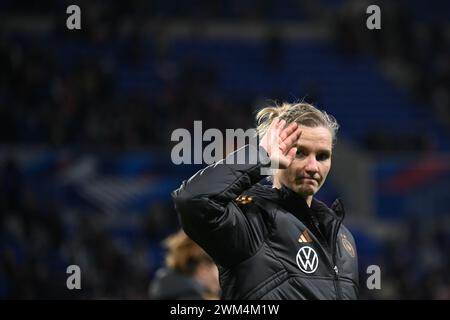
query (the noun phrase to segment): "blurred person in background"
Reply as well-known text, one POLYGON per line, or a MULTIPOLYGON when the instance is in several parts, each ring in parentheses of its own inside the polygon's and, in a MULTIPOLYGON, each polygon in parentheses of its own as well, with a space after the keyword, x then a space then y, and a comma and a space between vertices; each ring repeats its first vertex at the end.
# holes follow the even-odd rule
POLYGON ((219 284, 217 268, 212 259, 194 242, 181 230, 165 239, 164 244, 168 250, 166 257, 166 266, 158 270, 154 279, 150 284, 149 291, 150 299, 159 300, 212 300, 219 299, 219 292, 220 288, 219 284))
POLYGON ((261 137, 259 151, 255 146, 246 145, 219 162, 211 165, 197 173, 172 194, 183 228, 192 239, 202 246, 218 265, 223 299, 356 299, 358 295, 358 262, 353 236, 342 224, 344 209, 339 199, 330 208, 313 197, 324 183, 331 167, 332 151, 338 125, 333 117, 309 104, 303 103, 292 104, 286 103, 281 106, 263 108, 257 115, 258 132, 261 137), (273 176, 273 187, 268 187, 260 183, 263 178, 261 170, 266 163, 277 163, 279 168, 273 176), (252 152, 259 153, 260 157, 255 165, 248 162, 252 152), (233 159, 237 155, 238 159, 246 159, 246 163, 237 165, 233 159))

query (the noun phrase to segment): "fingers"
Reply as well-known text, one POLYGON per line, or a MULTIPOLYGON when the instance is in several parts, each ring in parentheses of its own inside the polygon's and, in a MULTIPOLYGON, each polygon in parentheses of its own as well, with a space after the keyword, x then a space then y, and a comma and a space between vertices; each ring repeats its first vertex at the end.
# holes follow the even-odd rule
POLYGON ((274 118, 274 119, 270 125, 268 129, 266 134, 270 137, 273 133, 277 134, 278 129, 280 126, 280 120, 277 116, 277 118, 274 118), (276 132, 273 132, 274 131, 276 132))
POLYGON ((294 133, 297 137, 296 139, 298 140, 301 136, 302 132, 301 128, 299 126, 294 133))
POLYGON ((294 147, 290 149, 287 155, 289 158, 294 159, 296 155, 297 151, 298 148, 296 147, 294 147))
POLYGON ((281 119, 277 117, 272 122, 268 130, 267 134, 272 137, 272 141, 278 143, 280 147, 284 154, 291 152, 291 148, 296 144, 301 134, 301 129, 298 124, 294 122, 290 124, 286 127, 286 121, 281 119))
POLYGON ((294 132, 293 132, 283 140, 279 143, 283 145, 283 150, 286 152, 290 151, 291 148, 296 145, 301 135, 301 128, 299 127, 298 126, 294 132))
POLYGON ((294 123, 289 124, 286 128, 284 128, 280 134, 281 141, 287 138, 290 135, 297 130, 298 126, 298 124, 294 122, 294 123))
POLYGON ((274 119, 271 125, 272 128, 275 134, 278 136, 285 124, 285 121, 280 119, 278 117, 274 119))
MULTIPOLYGON (((284 128, 285 128, 286 122, 286 121, 281 119, 278 117, 276 117, 272 122, 269 128, 268 133, 278 140, 280 138, 284 128)), ((284 139, 283 137, 282 140, 284 139)))
POLYGON ((268 135, 269 139, 272 143, 278 143, 279 141, 280 133, 283 128, 285 124, 285 121, 277 117, 278 118, 274 118, 274 119, 269 127, 269 128, 266 134, 268 135))

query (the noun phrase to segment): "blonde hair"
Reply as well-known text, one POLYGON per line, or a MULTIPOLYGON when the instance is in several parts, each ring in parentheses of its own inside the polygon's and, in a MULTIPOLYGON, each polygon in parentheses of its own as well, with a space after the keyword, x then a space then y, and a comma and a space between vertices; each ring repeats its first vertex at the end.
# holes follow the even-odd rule
POLYGON ((187 236, 183 230, 181 230, 164 240, 164 244, 168 251, 166 257, 166 266, 171 269, 186 275, 193 275, 197 267, 200 263, 205 262, 213 264, 214 263, 210 256, 191 239, 187 236))
POLYGON ((322 126, 329 129, 331 133, 333 146, 335 145, 337 139, 336 135, 339 128, 339 125, 334 117, 308 103, 300 102, 302 103, 283 103, 282 105, 278 105, 266 107, 260 110, 259 111, 256 116, 257 124, 257 132, 260 137, 264 136, 273 120, 278 116, 281 120, 285 120, 287 124, 295 122, 306 127, 318 127, 322 126))

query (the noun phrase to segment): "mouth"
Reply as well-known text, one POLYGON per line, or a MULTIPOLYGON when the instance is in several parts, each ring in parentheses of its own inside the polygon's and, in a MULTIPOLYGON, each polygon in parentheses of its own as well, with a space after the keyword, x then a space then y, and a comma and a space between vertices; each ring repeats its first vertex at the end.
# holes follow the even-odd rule
POLYGON ((318 181, 316 179, 308 177, 301 177, 297 180, 302 182, 304 181, 305 182, 314 182, 318 183, 318 181))

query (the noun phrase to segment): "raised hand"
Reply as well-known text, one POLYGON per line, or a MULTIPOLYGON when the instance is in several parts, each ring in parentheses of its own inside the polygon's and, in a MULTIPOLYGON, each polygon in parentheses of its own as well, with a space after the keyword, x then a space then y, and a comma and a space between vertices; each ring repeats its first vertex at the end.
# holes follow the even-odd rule
POLYGON ((264 148, 268 154, 272 163, 278 164, 278 168, 284 169, 288 167, 294 159, 297 151, 296 143, 301 135, 301 130, 297 123, 292 123, 286 126, 286 121, 275 118, 272 122, 265 135, 260 142, 260 147, 264 148))

